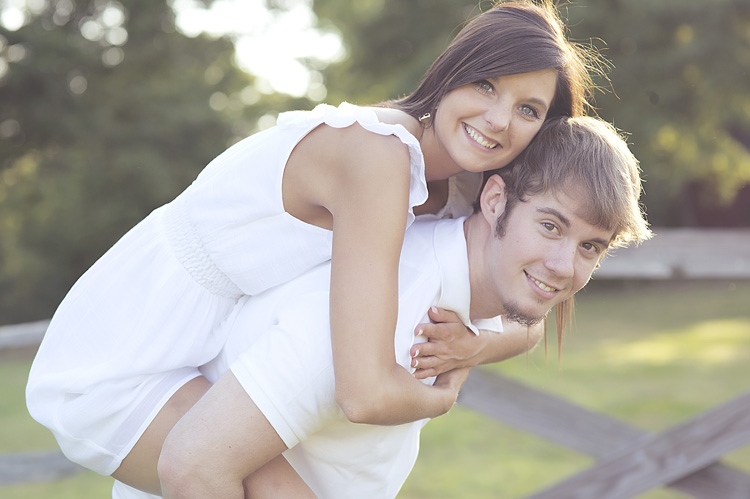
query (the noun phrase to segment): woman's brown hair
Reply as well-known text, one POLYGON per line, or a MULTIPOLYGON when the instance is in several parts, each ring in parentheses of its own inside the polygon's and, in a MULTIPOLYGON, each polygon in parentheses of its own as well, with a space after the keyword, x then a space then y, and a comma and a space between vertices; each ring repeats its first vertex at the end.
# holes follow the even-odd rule
POLYGON ((602 74, 603 60, 591 48, 569 42, 556 9, 550 0, 535 2, 518 0, 506 2, 498 2, 495 6, 474 18, 463 28, 448 47, 430 67, 418 88, 411 94, 401 99, 388 102, 388 106, 397 108, 416 118, 428 113, 434 115, 438 105, 446 94, 463 85, 490 78, 553 69, 558 73, 556 92, 547 117, 582 115, 589 107, 593 85, 592 74, 602 74))

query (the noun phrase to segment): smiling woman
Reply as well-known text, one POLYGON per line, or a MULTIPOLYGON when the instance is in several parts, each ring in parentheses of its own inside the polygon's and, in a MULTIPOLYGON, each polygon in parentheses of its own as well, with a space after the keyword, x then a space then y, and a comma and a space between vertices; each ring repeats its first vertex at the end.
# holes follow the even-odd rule
POLYGON ((434 167, 431 172, 432 180, 448 177, 464 170, 479 172, 494 168, 495 164, 507 162, 525 148, 536 134, 554 101, 557 72, 551 68, 534 72, 499 76, 460 86, 445 95, 432 121, 432 127, 423 134, 423 144, 439 142, 454 164, 445 161, 445 170, 440 172, 434 167), (464 147, 468 137, 471 148, 464 147))

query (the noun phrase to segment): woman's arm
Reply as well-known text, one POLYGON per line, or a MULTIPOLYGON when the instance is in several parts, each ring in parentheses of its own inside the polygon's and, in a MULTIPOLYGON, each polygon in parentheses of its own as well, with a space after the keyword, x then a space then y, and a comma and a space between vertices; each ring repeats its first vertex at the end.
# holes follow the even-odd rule
POLYGON ((407 218, 410 176, 408 149, 396 137, 378 136, 354 126, 343 132, 329 177, 336 183, 323 203, 333 216, 333 241, 330 318, 337 401, 350 421, 371 424, 400 424, 439 415, 448 411, 455 401, 458 387, 450 383, 430 387, 418 381, 396 362, 394 350, 394 335, 398 311, 398 266, 407 218), (362 328, 363 318, 367 318, 367 328, 362 328))
POLYGON ((504 322, 504 332, 499 333, 482 330, 476 335, 463 325, 455 312, 433 308, 428 312, 434 323, 420 324, 415 330, 415 334, 420 334, 430 341, 416 344, 411 348, 412 366, 416 368, 414 375, 419 379, 424 379, 453 369, 503 361, 528 351, 536 345, 544 335, 544 323, 529 327, 513 322, 504 322))

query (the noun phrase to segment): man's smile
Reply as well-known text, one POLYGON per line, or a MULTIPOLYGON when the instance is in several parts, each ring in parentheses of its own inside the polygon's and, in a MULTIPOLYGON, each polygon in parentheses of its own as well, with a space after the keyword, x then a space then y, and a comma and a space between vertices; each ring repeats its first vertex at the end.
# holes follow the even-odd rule
POLYGON ((539 280, 527 273, 526 274, 527 278, 537 287, 541 290, 547 293, 555 293, 559 290, 539 280))

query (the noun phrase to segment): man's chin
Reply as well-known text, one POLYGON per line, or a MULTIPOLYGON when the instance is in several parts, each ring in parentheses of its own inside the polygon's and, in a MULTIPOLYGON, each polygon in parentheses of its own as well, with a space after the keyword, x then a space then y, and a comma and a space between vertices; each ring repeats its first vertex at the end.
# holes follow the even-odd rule
POLYGON ((506 319, 511 322, 514 322, 526 327, 531 327, 536 325, 540 323, 545 318, 533 318, 514 316, 505 316, 506 319))
POLYGON ((508 321, 515 322, 524 326, 530 327, 538 324, 542 322, 545 318, 546 314, 540 317, 535 317, 521 312, 515 311, 509 311, 502 316, 508 321))
POLYGON ((526 310, 522 310, 516 303, 506 303, 504 307, 505 311, 503 318, 508 321, 515 322, 528 327, 535 326, 543 321, 549 311, 540 316, 526 310))

